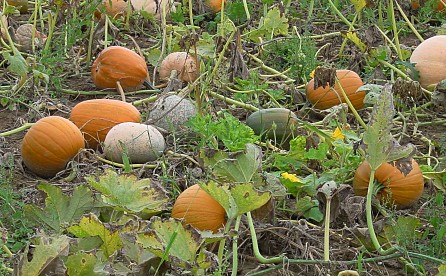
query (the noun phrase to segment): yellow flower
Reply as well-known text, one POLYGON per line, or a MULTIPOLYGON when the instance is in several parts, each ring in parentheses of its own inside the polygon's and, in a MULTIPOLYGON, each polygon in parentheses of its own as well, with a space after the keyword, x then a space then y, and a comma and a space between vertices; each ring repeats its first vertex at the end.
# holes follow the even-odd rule
POLYGON ((338 126, 331 135, 331 137, 335 140, 343 140, 345 137, 342 133, 341 129, 338 126))
POLYGON ((290 180, 292 182, 301 182, 301 181, 297 175, 288 173, 289 172, 283 172, 281 175, 281 177, 287 180, 290 180))

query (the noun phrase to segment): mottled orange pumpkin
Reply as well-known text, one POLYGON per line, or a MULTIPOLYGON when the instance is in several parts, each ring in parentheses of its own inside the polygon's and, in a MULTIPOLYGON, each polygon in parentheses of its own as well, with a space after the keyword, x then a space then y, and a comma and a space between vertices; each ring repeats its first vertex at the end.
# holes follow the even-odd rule
MULTIPOLYGON (((314 89, 314 78, 306 84, 306 96, 309 102, 313 104, 315 108, 323 110, 334 106, 346 102, 343 96, 339 86, 337 83, 331 88, 328 84, 324 87, 320 86, 314 89)), ((336 70, 336 75, 342 88, 351 102, 355 109, 360 109, 364 107, 363 101, 365 97, 365 92, 362 91, 356 92, 358 88, 362 86, 363 84, 362 80, 356 72, 349 70, 336 70)))
POLYGON ((133 51, 124 47, 118 46, 110 46, 101 51, 100 53, 93 63, 91 70, 91 75, 95 85, 99 88, 105 89, 106 88, 116 88, 118 80, 119 81, 123 89, 128 91, 131 90, 135 90, 141 87, 145 80, 148 79, 148 69, 144 58, 133 51))
POLYGON ((34 124, 28 131, 24 137, 21 148, 22 159, 27 168, 39 176, 47 178, 55 176, 59 172, 65 169, 67 164, 84 146, 84 140, 81 131, 70 120, 57 116, 49 116, 41 119, 34 124))
POLYGON ((99 144, 104 141, 107 134, 112 127, 124 122, 131 122, 140 123, 140 113, 136 107, 129 103, 117 100, 107 99, 94 99, 92 100, 87 100, 79 103, 75 106, 73 108, 70 115, 70 120, 81 130, 86 142, 87 147, 94 149, 97 149, 99 144))
POLYGON ((183 218, 185 223, 189 224, 198 229, 203 231, 207 230, 216 232, 223 227, 226 221, 224 208, 214 199, 210 195, 200 188, 199 184, 195 184, 182 192, 178 197, 173 207, 171 216, 174 218, 183 218))
MULTIPOLYGON (((377 193, 377 198, 383 203, 395 204, 398 209, 406 208, 416 203, 423 193, 424 185, 423 175, 417 162, 412 159, 412 170, 406 176, 395 167, 388 163, 383 164, 375 171, 375 179, 384 187, 377 193)), ((371 170, 369 163, 365 161, 357 168, 353 181, 353 188, 355 195, 362 196, 366 196, 367 194, 368 187, 371 170)))

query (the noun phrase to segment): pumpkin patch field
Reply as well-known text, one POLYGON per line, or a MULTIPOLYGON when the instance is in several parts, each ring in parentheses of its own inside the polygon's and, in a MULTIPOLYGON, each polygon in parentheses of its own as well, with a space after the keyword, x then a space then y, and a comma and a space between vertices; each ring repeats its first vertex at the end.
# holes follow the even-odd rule
POLYGON ((86 1, 72 0, 46 1, 0 0, 0 275, 252 275, 446 275, 446 16, 445 1, 429 0, 100 0, 86 1))

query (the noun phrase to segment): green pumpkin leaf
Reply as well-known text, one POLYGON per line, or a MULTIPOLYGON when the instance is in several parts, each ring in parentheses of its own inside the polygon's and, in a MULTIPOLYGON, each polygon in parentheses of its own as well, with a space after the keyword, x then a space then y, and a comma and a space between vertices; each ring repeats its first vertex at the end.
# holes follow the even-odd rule
POLYGON ((437 276, 446 276, 446 264, 443 264, 439 266, 438 269, 438 274, 434 275, 437 276))
POLYGON ((285 16, 281 16, 281 13, 278 7, 274 7, 274 8, 268 11, 267 15, 263 19, 263 25, 261 28, 265 30, 271 35, 270 39, 271 38, 276 35, 282 35, 287 36, 288 34, 288 27, 289 29, 288 18, 285 16))
POLYGON ((262 159, 261 150, 259 147, 253 144, 246 144, 246 150, 228 154, 226 153, 217 151, 213 156, 208 156, 202 155, 205 164, 209 165, 214 175, 218 177, 221 177, 225 180, 230 182, 245 183, 251 181, 255 173, 259 171, 262 159))
POLYGON ((79 238, 96 236, 100 237, 103 243, 100 247, 106 257, 110 256, 116 251, 122 247, 122 242, 120 236, 119 237, 120 231, 115 231, 113 232, 106 227, 94 214, 89 214, 82 217, 78 225, 74 225, 68 228, 67 231, 79 238))
MULTIPOLYGON (((409 144, 402 146, 394 139, 391 133, 395 111, 393 103, 393 98, 390 85, 385 85, 379 96, 378 100, 373 109, 371 119, 363 137, 363 141, 366 151, 366 158, 372 169, 376 170, 382 163, 403 159, 405 158, 410 159, 411 155, 415 152, 415 148, 413 145, 409 144)), ((402 171, 406 174, 407 171, 402 171)))
POLYGON ((91 211, 94 206, 94 202, 92 192, 85 186, 77 186, 70 197, 63 194, 61 189, 56 186, 46 183, 41 183, 36 187, 47 194, 45 201, 45 207, 42 209, 34 205, 27 205, 24 207, 25 215, 37 224, 49 227, 59 233, 63 232, 65 228, 79 219, 82 215, 91 211))
POLYGON ((29 246, 26 247, 20 259, 17 267, 15 271, 15 275, 31 276, 40 275, 47 275, 45 271, 46 269, 51 270, 52 268, 61 267, 59 256, 63 256, 68 254, 69 242, 69 238, 63 234, 55 237, 39 236, 31 254, 29 246), (28 256, 32 256, 30 261, 28 256))
POLYGON ((24 76, 27 74, 28 70, 28 65, 26 61, 19 51, 15 50, 13 55, 9 54, 8 52, 4 52, 3 55, 8 62, 9 65, 8 68, 9 71, 16 74, 20 76, 24 76))
POLYGON ((256 191, 251 183, 236 184, 231 186, 228 184, 218 184, 212 180, 207 183, 199 183, 200 187, 220 203, 225 210, 229 218, 233 219, 240 215, 254 210, 266 204, 272 195, 268 192, 264 192, 264 193, 256 191))
POLYGON ((172 218, 168 220, 163 221, 158 217, 154 217, 150 219, 149 230, 142 233, 137 234, 137 242, 154 254, 159 257, 167 260, 171 263, 183 268, 196 269, 200 268, 203 269, 217 266, 217 259, 216 255, 204 249, 205 240, 198 231, 189 225, 183 226, 181 222, 172 218))
POLYGON ((167 194, 162 187, 149 179, 144 179, 138 180, 136 176, 132 175, 118 175, 114 170, 107 170, 104 175, 100 176, 98 180, 93 176, 86 177, 87 183, 102 194, 101 195, 104 202, 118 210, 125 211, 131 213, 141 213, 152 215, 167 209, 168 198, 167 194))
POLYGON ((398 243, 402 246, 409 246, 413 244, 419 237, 421 233, 415 230, 422 225, 418 218, 410 217, 404 217, 402 216, 397 219, 396 223, 389 225, 384 226, 384 231, 388 240, 393 240, 398 243))
POLYGON ((66 266, 68 271, 68 275, 73 275, 94 276, 98 275, 94 270, 97 260, 96 256, 94 254, 79 251, 69 256, 68 256, 67 260, 65 263, 66 266))

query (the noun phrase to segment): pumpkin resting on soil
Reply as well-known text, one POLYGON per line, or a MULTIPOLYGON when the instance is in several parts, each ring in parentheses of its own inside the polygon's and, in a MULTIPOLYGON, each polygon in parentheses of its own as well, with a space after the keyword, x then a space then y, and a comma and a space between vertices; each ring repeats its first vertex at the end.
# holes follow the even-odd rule
POLYGON ((108 88, 116 88, 118 80, 124 90, 135 90, 141 87, 145 80, 148 79, 148 69, 144 58, 133 51, 124 47, 118 46, 111 46, 102 50, 94 62, 91 69, 91 75, 95 85, 99 88, 103 89, 108 88))
POLYGON ((79 103, 75 106, 73 108, 70 115, 70 119, 82 132, 88 148, 97 149, 98 145, 105 140, 106 135, 110 130, 114 126, 124 122, 131 122, 140 123, 140 113, 136 107, 131 104, 119 100, 105 99, 94 99, 92 100, 87 100, 79 103))
POLYGON ((41 119, 34 124, 28 131, 24 137, 21 148, 21 153, 24 164, 33 172, 39 176, 48 178, 54 176, 59 172, 65 169, 67 164, 84 146, 84 140, 81 132, 76 125, 67 119, 57 116, 49 116, 41 119))
POLYGON ((195 184, 182 192, 178 197, 173 207, 171 216, 174 218, 184 218, 184 222, 191 225, 196 228, 203 231, 208 230, 216 232, 223 227, 226 221, 225 216, 225 211, 223 207, 197 184, 195 184))
MULTIPOLYGON (((337 83, 332 87, 327 84, 325 87, 321 86, 314 88, 314 79, 311 79, 306 86, 306 94, 308 101, 312 103, 315 108, 323 110, 346 102, 340 87, 337 83)), ((357 89, 363 85, 362 80, 356 72, 349 70, 336 70, 336 76, 341 86, 354 107, 356 109, 360 109, 364 107, 365 92, 361 91, 357 92, 357 89)))
POLYGON ((190 53, 184 52, 173 52, 165 57, 160 66, 159 72, 161 80, 166 80, 169 78, 172 71, 176 69, 177 73, 178 79, 185 82, 191 82, 197 79, 199 75, 199 64, 196 56, 190 53))
MULTIPOLYGON (((416 203, 423 193, 424 187, 424 182, 422 173, 417 162, 412 159, 412 170, 406 176, 395 167, 388 163, 383 164, 375 171, 375 179, 384 187, 377 193, 377 198, 383 203, 394 203, 398 209, 406 208, 416 203)), ((371 170, 369 163, 365 161, 357 168, 353 181, 353 188, 355 195, 362 196, 366 196, 367 194, 368 187, 371 170)))

